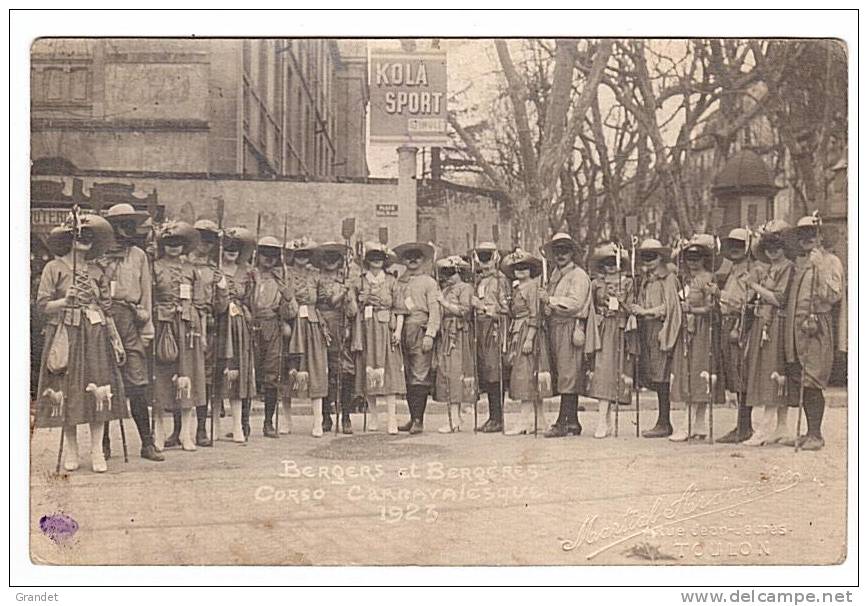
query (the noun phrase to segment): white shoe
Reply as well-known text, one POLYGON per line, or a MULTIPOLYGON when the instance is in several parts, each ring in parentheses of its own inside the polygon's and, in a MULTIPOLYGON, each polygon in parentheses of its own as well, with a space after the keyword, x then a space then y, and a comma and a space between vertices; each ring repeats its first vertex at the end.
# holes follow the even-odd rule
POLYGON ((505 431, 505 435, 510 436, 526 435, 532 432, 532 428, 529 432, 525 427, 515 427, 505 431))
POLYGON ((100 451, 99 455, 94 455, 92 458, 92 468, 95 473, 103 473, 107 471, 107 464, 105 458, 100 451))
MULTIPOLYGON (((758 431, 753 434, 753 436, 741 444, 749 446, 763 446, 769 443, 769 434, 764 432, 758 431)), ((786 436, 780 436, 778 440, 782 439, 786 436)))
POLYGON ((451 415, 446 425, 443 426, 438 429, 438 433, 452 433, 459 432, 461 423, 460 406, 456 404, 457 405, 449 404, 449 414, 451 415))
POLYGON ((669 436, 669 440, 675 442, 684 442, 688 440, 688 431, 685 429, 680 429, 669 436))
POLYGON ((324 434, 322 426, 322 422, 315 424, 313 428, 312 429, 312 436, 318 438, 323 436, 324 434))

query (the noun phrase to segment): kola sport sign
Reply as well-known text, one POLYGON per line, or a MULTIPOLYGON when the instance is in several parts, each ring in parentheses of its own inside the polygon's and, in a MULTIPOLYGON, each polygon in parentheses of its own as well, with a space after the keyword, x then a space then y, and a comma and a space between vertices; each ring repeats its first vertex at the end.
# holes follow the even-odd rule
POLYGON ((446 52, 415 52, 380 50, 371 50, 370 62, 369 86, 370 94, 370 143, 409 143, 421 146, 438 146, 449 142, 446 133, 447 113, 446 103, 447 81, 446 52))

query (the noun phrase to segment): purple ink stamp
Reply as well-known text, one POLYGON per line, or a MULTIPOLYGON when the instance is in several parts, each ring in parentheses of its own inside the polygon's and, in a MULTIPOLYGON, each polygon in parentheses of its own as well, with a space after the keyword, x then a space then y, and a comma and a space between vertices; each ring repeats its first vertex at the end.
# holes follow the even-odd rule
POLYGON ((55 514, 45 515, 40 518, 39 523, 40 528, 44 534, 57 544, 62 544, 70 540, 78 530, 79 526, 77 522, 71 517, 63 513, 53 513, 55 514))

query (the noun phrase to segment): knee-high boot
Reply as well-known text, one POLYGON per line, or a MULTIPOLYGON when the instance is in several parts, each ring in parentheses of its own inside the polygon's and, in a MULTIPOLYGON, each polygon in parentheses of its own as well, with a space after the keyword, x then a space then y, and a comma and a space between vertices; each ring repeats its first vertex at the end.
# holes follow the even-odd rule
POLYGON ((103 451, 103 444, 102 444, 105 427, 104 422, 90 423, 91 441, 91 452, 92 468, 95 473, 102 473, 107 471, 107 466, 103 451))
POLYGON ((277 407, 277 387, 267 387, 264 394, 265 414, 263 425, 263 435, 266 437, 276 438, 278 435, 273 423, 274 414, 277 407))
POLYGON ((241 412, 242 430, 244 441, 248 441, 251 431, 249 421, 251 409, 251 401, 248 397, 241 400, 242 405, 241 412))
POLYGON ((64 469, 67 471, 76 471, 79 467, 78 445, 77 438, 77 425, 69 425, 64 428, 64 469))
POLYGON ((670 418, 670 401, 669 397, 670 391, 670 387, 669 383, 662 382, 660 383, 654 383, 653 387, 657 395, 658 405, 658 417, 655 425, 652 429, 642 432, 643 437, 652 438, 656 438, 667 437, 671 435, 673 430, 670 418))
POLYGON ((212 440, 209 439, 206 427, 206 423, 208 418, 208 404, 196 407, 196 426, 195 445, 202 447, 208 447, 212 446, 212 440))

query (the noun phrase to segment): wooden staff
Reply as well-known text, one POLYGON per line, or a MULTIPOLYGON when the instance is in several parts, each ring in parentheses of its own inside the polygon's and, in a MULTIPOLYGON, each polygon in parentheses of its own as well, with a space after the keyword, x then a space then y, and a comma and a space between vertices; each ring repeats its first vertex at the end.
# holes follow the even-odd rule
MULTIPOLYGON (((218 254, 217 263, 218 271, 221 280, 223 279, 222 272, 223 241, 223 227, 225 203, 221 196, 217 201, 218 229, 218 254)), ((217 284, 212 284, 212 298, 211 313, 215 320, 213 330, 215 331, 212 343, 215 350, 212 357, 213 363, 212 370, 216 370, 217 358, 217 338, 216 315, 214 312, 214 297, 216 293, 217 284)), ((214 432, 215 414, 214 398, 215 399, 214 389, 216 382, 216 378, 212 376, 210 428, 212 442, 216 447, 217 437, 214 432)), ((222 397, 220 401, 222 406, 222 397)))
MULTIPOLYGON (((633 288, 637 300, 638 298, 639 289, 636 274, 636 249, 638 242, 638 220, 635 215, 625 216, 625 231, 630 236, 631 246, 630 270, 633 288)), ((636 437, 640 437, 640 402, 639 379, 639 356, 638 352, 634 352, 633 359, 633 384, 631 388, 635 398, 635 415, 636 437)), ((639 333, 638 318, 634 317, 637 325, 636 332, 639 333)))
MULTIPOLYGON (((473 408, 474 418, 474 434, 476 434, 478 429, 478 406, 479 382, 478 361, 477 357, 478 353, 478 329, 476 309, 471 304, 471 329, 472 333, 471 340, 472 345, 471 350, 474 377, 476 382, 474 396, 473 408)), ((478 265, 476 258, 476 251, 478 232, 477 224, 474 223, 472 227, 473 239, 473 249, 471 255, 471 279, 475 296, 477 295, 479 282, 477 273, 478 269, 478 265)))

